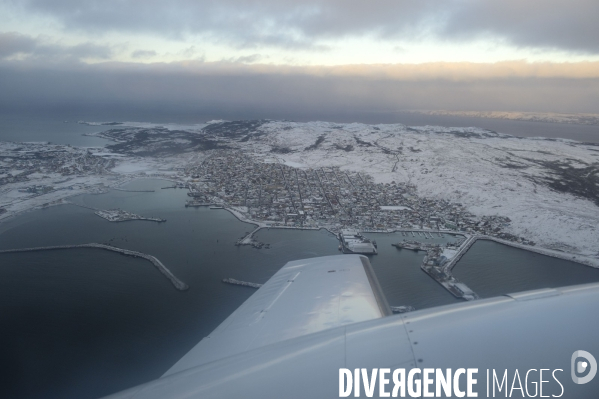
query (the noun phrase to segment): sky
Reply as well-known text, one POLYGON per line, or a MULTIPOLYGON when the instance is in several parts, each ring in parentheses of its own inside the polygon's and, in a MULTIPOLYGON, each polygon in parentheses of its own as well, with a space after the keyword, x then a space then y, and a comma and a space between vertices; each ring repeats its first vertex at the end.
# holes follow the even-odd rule
POLYGON ((93 106, 102 105, 178 108, 195 112, 203 109, 254 110, 264 116, 290 111, 306 114, 345 111, 391 112, 400 110, 423 109, 599 113, 599 3, 595 0, 421 0, 415 1, 393 0, 254 0, 145 0, 0 0, 0 104, 7 106, 93 106))

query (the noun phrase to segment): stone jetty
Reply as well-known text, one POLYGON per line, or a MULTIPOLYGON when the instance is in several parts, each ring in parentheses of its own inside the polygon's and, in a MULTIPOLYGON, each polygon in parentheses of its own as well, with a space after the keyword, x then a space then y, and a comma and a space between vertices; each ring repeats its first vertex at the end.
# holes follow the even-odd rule
POLYGON ((90 248, 101 249, 119 253, 128 256, 142 258, 151 262, 165 277, 169 279, 175 288, 182 291, 189 289, 188 285, 183 282, 173 275, 171 271, 165 266, 154 256, 135 251, 124 249, 103 244, 93 243, 88 244, 70 245, 52 246, 16 249, 0 250, 0 253, 10 253, 27 252, 53 250, 85 248, 90 248))
POLYGON ((226 278, 222 280, 222 282, 230 284, 245 286, 258 289, 262 286, 262 284, 247 282, 238 280, 231 278, 226 278))

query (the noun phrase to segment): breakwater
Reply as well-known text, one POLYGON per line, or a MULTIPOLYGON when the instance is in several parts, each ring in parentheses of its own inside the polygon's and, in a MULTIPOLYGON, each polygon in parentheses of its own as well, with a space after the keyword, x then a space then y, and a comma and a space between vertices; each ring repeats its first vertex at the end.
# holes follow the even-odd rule
POLYGON ((262 284, 247 282, 238 280, 231 278, 226 278, 222 280, 222 282, 235 285, 245 286, 258 289, 262 286, 262 284))
POLYGON ((476 236, 468 236, 463 242, 456 253, 443 267, 444 271, 448 274, 451 274, 451 270, 468 250, 480 237, 475 235, 476 236))
POLYGON ((268 248, 271 246, 268 244, 266 244, 256 240, 253 237, 255 233, 259 231, 262 228, 259 226, 251 232, 249 233, 245 236, 237 240, 235 244, 236 246, 249 245, 255 248, 259 249, 264 247, 268 248))
POLYGON ((535 247, 501 239, 490 236, 477 235, 475 240, 487 240, 533 252, 543 255, 574 262, 587 266, 595 268, 599 268, 599 259, 558 251, 535 246, 535 247))
POLYGON ((189 289, 188 285, 180 280, 161 262, 154 256, 135 251, 124 249, 103 244, 93 243, 88 244, 66 245, 41 247, 14 249, 0 250, 0 253, 10 253, 27 252, 53 250, 87 248, 101 249, 119 253, 128 256, 142 258, 149 261, 168 279, 169 279, 175 288, 182 291, 189 289))
POLYGON ((122 189, 117 187, 113 187, 111 188, 118 191, 129 192, 136 192, 140 193, 155 192, 155 190, 136 190, 122 189))

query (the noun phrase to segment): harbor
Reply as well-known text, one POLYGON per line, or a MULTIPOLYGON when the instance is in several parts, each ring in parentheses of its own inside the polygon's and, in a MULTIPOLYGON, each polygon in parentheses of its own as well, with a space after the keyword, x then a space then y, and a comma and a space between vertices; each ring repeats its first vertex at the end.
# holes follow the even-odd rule
MULTIPOLYGON (((65 311, 64 306, 72 306, 74 317, 64 322, 61 337, 68 337, 71 329, 78 331, 84 326, 95 329, 99 318, 108 325, 114 321, 114 315, 100 312, 81 312, 79 308, 90 309, 108 302, 115 312, 127 312, 123 317, 128 335, 113 334, 112 348, 118 348, 124 341, 141 353, 156 351, 158 357, 164 353, 155 349, 167 343, 171 352, 184 351, 197 343, 195 337, 207 335, 251 295, 256 292, 255 288, 221 282, 224 277, 255 283, 265 282, 282 265, 291 260, 338 254, 339 239, 324 230, 286 227, 269 229, 267 224, 253 235, 254 239, 272 244, 270 250, 256 250, 250 246, 232 247, 236 240, 255 229, 255 225, 240 223, 232 213, 204 208, 184 208, 187 190, 160 190, 164 182, 147 180, 136 182, 135 188, 156 188, 156 192, 139 195, 134 195, 112 190, 102 195, 87 195, 78 201, 99 209, 119 207, 139 214, 165 216, 169 223, 109 223, 93 214, 77 207, 59 206, 23 214, 19 219, 5 221, 7 231, 0 238, 4 248, 36 247, 74 243, 105 243, 114 238, 115 245, 154 255, 191 288, 184 292, 175 289, 145 261, 124 275, 110 264, 95 261, 111 255, 125 266, 136 258, 122 257, 110 251, 89 256, 89 268, 77 267, 80 260, 86 258, 85 250, 25 253, 14 256, 3 255, 3 301, 18 306, 28 302, 34 292, 40 303, 47 304, 46 314, 57 320, 65 311), (11 283, 12 276, 25 276, 25 271, 36 270, 49 281, 38 283, 44 290, 34 291, 38 286, 11 283), (165 340, 165 331, 183 328, 191 338, 186 341, 177 336, 165 340), (51 292, 68 293, 74 300, 53 304, 51 292), (147 342, 137 337, 153 330, 160 339, 147 342), (50 278, 52 270, 44 259, 52 259, 59 267, 55 278, 50 278), (102 281, 112 276, 110 287, 102 296, 102 281), (111 302, 114 285, 120 294, 119 300, 111 302), (73 277, 72 270, 81 271, 73 277)), ((390 305, 410 305, 418 310, 462 302, 420 268, 424 252, 398 249, 390 245, 406 239, 426 243, 454 241, 454 233, 444 232, 445 240, 432 231, 435 240, 405 231, 372 233, 367 229, 360 229, 363 235, 378 242, 378 256, 369 256, 374 270, 390 305)), ((479 259, 474 260, 475 266, 460 273, 462 264, 477 247, 475 242, 451 272, 483 298, 519 291, 520 280, 529 279, 532 289, 558 285, 575 265, 561 265, 562 274, 542 272, 547 258, 526 256, 531 251, 516 251, 504 271, 498 265, 497 276, 485 277, 479 259), (480 281, 499 288, 491 294, 479 287, 480 281), (531 264, 537 265, 534 274, 523 275, 519 270, 528 270, 531 264)), ((38 321, 33 319, 29 326, 8 325, 7 329, 16 335, 31 333, 38 321)), ((497 247, 483 255, 492 259, 504 258, 506 248, 497 247)), ((65 338, 55 344, 67 353, 74 347, 72 340, 65 338)), ((91 351, 97 357, 102 356, 103 350, 81 345, 76 347, 80 351, 91 351)), ((569 280, 570 284, 594 281, 586 275, 569 280)), ((48 333, 39 331, 41 342, 48 333)))
MULTIPOLYGON (((478 240, 485 240, 490 241, 543 255, 568 261, 576 262, 587 266, 597 268, 596 263, 569 253, 526 245, 507 240, 500 239, 496 237, 483 235, 469 235, 462 233, 465 238, 460 240, 455 243, 449 243, 444 246, 405 240, 391 245, 399 249, 404 249, 411 250, 416 252, 423 251, 427 253, 421 264, 421 269, 456 297, 466 300, 471 300, 478 299, 479 295, 452 274, 452 270, 459 261, 478 240)), ((411 230, 409 233, 415 234, 411 230)), ((421 231, 416 233, 425 233, 421 231)))

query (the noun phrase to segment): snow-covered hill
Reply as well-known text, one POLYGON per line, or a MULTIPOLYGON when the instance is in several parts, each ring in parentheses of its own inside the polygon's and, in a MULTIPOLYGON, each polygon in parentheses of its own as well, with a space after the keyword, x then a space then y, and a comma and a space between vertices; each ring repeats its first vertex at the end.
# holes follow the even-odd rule
POLYGON ((234 145, 260 157, 277 158, 290 165, 304 165, 308 167, 337 166, 343 169, 368 173, 378 182, 408 182, 417 186, 419 195, 462 203, 468 210, 477 215, 498 215, 508 217, 513 221, 506 231, 534 241, 541 246, 594 256, 598 256, 599 231, 599 146, 561 139, 518 138, 475 128, 409 127, 402 125, 339 124, 322 122, 299 123, 291 122, 268 122, 257 128, 254 133, 240 141, 235 141, 234 145))

